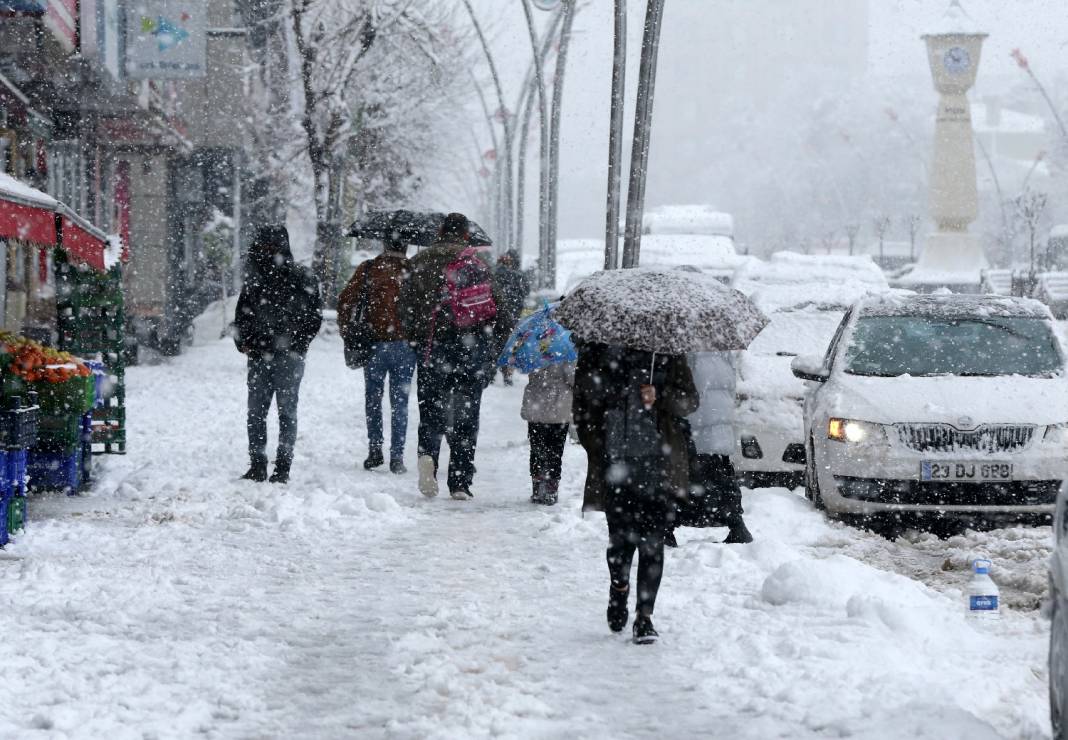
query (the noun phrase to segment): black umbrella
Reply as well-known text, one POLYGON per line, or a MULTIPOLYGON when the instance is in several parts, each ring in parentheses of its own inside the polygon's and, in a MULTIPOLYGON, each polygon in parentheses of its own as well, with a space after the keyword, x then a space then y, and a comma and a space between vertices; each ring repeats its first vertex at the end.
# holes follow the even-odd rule
MULTIPOLYGON (((437 241, 446 214, 435 212, 416 212, 404 210, 394 211, 372 211, 359 221, 354 222, 347 233, 348 236, 367 239, 385 239, 394 232, 398 232, 400 239, 408 244, 418 246, 427 246, 437 241)), ((469 221, 469 238, 468 243, 472 246, 492 246, 492 241, 481 227, 473 221, 469 221)))

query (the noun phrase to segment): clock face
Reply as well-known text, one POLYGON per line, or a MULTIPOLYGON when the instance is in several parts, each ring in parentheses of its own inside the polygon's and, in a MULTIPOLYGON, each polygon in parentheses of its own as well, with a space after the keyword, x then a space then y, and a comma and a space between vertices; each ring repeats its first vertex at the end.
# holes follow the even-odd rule
POLYGON ((961 74, 967 71, 971 65, 970 55, 965 48, 958 46, 954 46, 945 51, 943 58, 943 65, 947 72, 951 74, 961 74))

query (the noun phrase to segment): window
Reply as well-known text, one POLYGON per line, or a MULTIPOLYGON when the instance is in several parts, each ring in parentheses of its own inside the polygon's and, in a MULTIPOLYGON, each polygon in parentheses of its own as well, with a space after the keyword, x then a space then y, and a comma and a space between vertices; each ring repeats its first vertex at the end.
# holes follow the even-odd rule
POLYGON ((1036 318, 983 317, 947 318, 932 316, 866 316, 858 320, 845 353, 845 371, 853 375, 891 377, 903 375, 920 376, 993 376, 1016 375, 1035 377, 1050 377, 1062 373, 1063 360, 1048 321, 1036 318))

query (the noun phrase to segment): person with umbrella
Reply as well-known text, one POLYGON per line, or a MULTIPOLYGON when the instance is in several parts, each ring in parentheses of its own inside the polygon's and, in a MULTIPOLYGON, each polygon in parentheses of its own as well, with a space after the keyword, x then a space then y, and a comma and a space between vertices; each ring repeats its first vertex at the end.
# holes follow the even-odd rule
POLYGON ((364 370, 366 423, 368 439, 368 455, 363 464, 364 469, 371 470, 384 464, 382 404, 387 376, 389 380, 391 415, 391 430, 389 468, 393 474, 404 474, 406 470, 403 459, 407 432, 409 395, 416 359, 399 319, 397 306, 401 289, 410 272, 405 234, 399 225, 382 234, 383 252, 372 259, 360 264, 339 297, 337 308, 339 326, 343 336, 356 330, 364 332, 369 344, 364 370))
POLYGON ((577 353, 569 332, 551 317, 556 305, 545 303, 544 307, 518 324, 506 344, 497 365, 503 369, 516 369, 530 375, 524 391, 520 417, 528 423, 530 451, 529 465, 532 482, 532 504, 553 505, 557 502, 564 450, 569 428, 577 353))
POLYGON ((689 429, 684 418, 700 408, 700 399, 685 355, 695 351, 740 349, 746 346, 768 321, 745 296, 701 275, 672 271, 635 269, 602 272, 585 279, 561 304, 555 317, 579 339, 572 418, 589 459, 583 510, 604 510, 610 537, 606 554, 610 578, 607 620, 611 631, 621 632, 629 619, 630 572, 635 553, 638 557, 638 575, 633 640, 639 644, 654 643, 659 636, 651 621, 663 571, 665 535, 672 527, 677 504, 689 493, 689 429))
POLYGON ((411 276, 402 288, 398 304, 399 316, 418 356, 417 390, 419 413, 418 446, 419 491, 430 499, 438 494, 437 471, 442 438, 449 442, 450 456, 447 483, 452 500, 470 500, 482 394, 494 376, 494 331, 497 312, 491 271, 470 246, 470 224, 463 214, 451 213, 443 221, 438 241, 411 259, 411 276))

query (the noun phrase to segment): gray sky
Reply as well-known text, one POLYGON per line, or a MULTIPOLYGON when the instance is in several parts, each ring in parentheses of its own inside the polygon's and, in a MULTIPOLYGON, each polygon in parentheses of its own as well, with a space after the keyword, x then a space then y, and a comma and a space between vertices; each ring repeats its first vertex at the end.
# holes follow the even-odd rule
MULTIPOLYGON (((597 236, 603 231, 604 172, 607 154, 607 103, 610 79, 612 10, 611 0, 588 0, 577 18, 566 86, 562 147, 561 238, 597 236)), ((1021 81, 1022 75, 1008 54, 1018 46, 1029 56, 1037 73, 1051 83, 1060 75, 1068 76, 1068 2, 1064 0, 964 0, 964 7, 973 20, 991 34, 983 50, 977 90, 984 94, 1021 81)), ((824 0, 667 0, 655 122, 684 115, 695 100, 710 93, 700 85, 684 90, 678 80, 692 78, 692 67, 725 32, 723 17, 713 6, 720 2, 731 3, 729 13, 737 13, 741 2, 749 4, 758 21, 763 15, 770 27, 765 46, 774 45, 775 25, 802 7, 818 7, 824 0)), ((874 86, 889 84, 917 87, 916 106, 931 107, 935 103, 920 35, 940 19, 948 6, 947 0, 869 0, 867 75, 874 86)), ((529 61, 530 45, 519 0, 475 0, 490 33, 509 89, 515 91, 529 61)), ((670 137, 658 137, 654 129, 651 170, 657 170, 657 161, 670 162, 683 140, 699 140, 702 134, 699 123, 690 131, 671 130, 670 137)), ((628 78, 628 97, 633 95, 645 2, 631 0, 629 29, 632 63, 628 78)), ((739 66, 767 64, 770 52, 757 42, 749 55, 746 47, 737 53, 739 66)), ((791 60, 793 77, 818 73, 807 69, 805 57, 791 60)), ((674 172, 657 172, 659 176, 684 178, 687 173, 673 164, 674 172)), ((652 205, 662 201, 652 181, 647 197, 652 205)), ((535 208, 536 196, 532 179, 527 201, 535 208)), ((532 171, 536 168, 536 138, 531 150, 532 171)), ((534 211, 530 210, 526 221, 533 225, 534 211)), ((527 238, 528 251, 532 246, 532 229, 527 238)), ((633 123, 628 111, 628 131, 633 123)))

